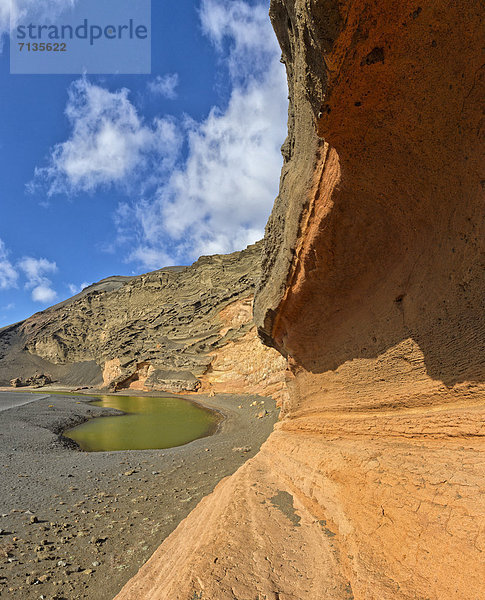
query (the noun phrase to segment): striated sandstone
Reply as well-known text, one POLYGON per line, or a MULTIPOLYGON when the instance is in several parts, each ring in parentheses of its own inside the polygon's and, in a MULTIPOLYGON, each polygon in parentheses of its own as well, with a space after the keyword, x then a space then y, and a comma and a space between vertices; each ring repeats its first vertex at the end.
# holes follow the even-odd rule
POLYGON ((484 9, 481 0, 402 1, 272 0, 271 15, 287 67, 290 95, 289 135, 285 144, 280 193, 267 227, 262 278, 255 305, 256 320, 263 340, 289 358, 289 398, 284 402, 282 419, 258 455, 203 500, 116 598, 120 599, 185 600, 196 598, 215 600, 479 600, 485 596, 485 316, 485 227, 483 131, 484 67, 483 53, 484 9))
MULTIPOLYGON (((272 396, 280 405, 286 397, 286 387, 285 380, 286 360, 272 349, 262 345, 256 332, 256 328, 253 324, 250 329, 243 335, 230 341, 211 354, 212 359, 210 365, 201 377, 201 392, 247 393, 272 396)), ((253 302, 251 297, 233 303, 219 313, 219 319, 225 324, 219 335, 224 335, 242 325, 253 323, 253 302)))

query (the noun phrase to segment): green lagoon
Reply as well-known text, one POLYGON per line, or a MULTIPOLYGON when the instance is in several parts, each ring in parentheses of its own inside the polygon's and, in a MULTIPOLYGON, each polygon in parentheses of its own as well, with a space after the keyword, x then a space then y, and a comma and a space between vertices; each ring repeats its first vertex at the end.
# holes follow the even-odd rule
POLYGON ((215 430, 220 419, 218 415, 191 402, 177 398, 162 398, 119 396, 102 396, 99 401, 91 402, 95 406, 112 408, 124 411, 125 415, 109 417, 98 417, 72 429, 65 431, 62 435, 75 441, 83 450, 93 452, 127 450, 160 449, 175 447, 212 434, 215 430))

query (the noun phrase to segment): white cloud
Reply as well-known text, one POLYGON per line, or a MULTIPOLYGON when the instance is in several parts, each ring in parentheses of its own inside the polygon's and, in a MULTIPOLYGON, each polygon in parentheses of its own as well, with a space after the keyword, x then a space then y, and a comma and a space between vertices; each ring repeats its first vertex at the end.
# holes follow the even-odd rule
POLYGON ((54 302, 57 297, 57 293, 47 284, 41 284, 33 288, 32 293, 32 300, 36 302, 47 304, 54 302))
POLYGON ((57 272, 57 266, 55 262, 51 262, 44 258, 37 259, 32 257, 25 257, 17 264, 25 275, 27 280, 25 285, 26 289, 31 289, 32 301, 48 304, 56 299, 57 294, 52 287, 52 281, 45 275, 57 272))
POLYGON ((130 254, 127 260, 130 262, 135 262, 150 270, 156 270, 165 267, 174 265, 174 259, 167 253, 163 250, 158 248, 147 246, 137 246, 130 254))
POLYGON ((41 20, 46 23, 59 16, 63 11, 75 5, 77 0, 0 0, 0 53, 2 49, 4 35, 8 34, 10 30, 10 23, 14 27, 19 23, 20 19, 41 20))
MULTIPOLYGON (((57 294, 52 287, 52 281, 46 276, 57 272, 57 266, 55 262, 51 262, 44 258, 37 259, 32 257, 25 257, 18 262, 15 268, 9 258, 9 253, 2 239, 0 239, 0 289, 16 288, 20 271, 25 277, 25 289, 30 290, 32 299, 36 302, 48 304, 56 299, 57 294)), ((9 311, 16 307, 11 303, 2 307, 2 311, 9 311)))
POLYGON ((91 192, 101 186, 109 186, 113 184, 130 185, 134 173, 150 172, 155 174, 172 166, 174 148, 177 152, 181 141, 173 119, 155 119, 151 124, 145 124, 128 98, 129 90, 125 89, 112 92, 83 78, 73 83, 69 90, 69 96, 66 113, 71 126, 71 135, 68 140, 55 146, 51 154, 50 164, 46 167, 36 169, 35 184, 45 183, 49 196, 58 193, 76 194, 82 192, 91 192))
POLYGON ((9 253, 3 241, 0 238, 0 289, 5 289, 12 288, 17 286, 18 274, 8 257, 9 253))
POLYGON ((159 95, 168 99, 175 99, 177 96, 176 88, 177 88, 179 82, 179 78, 177 73, 173 74, 168 74, 164 76, 157 76, 155 80, 151 81, 147 84, 148 90, 155 96, 159 95))
POLYGON ((189 119, 183 124, 188 146, 188 156, 174 171, 168 181, 162 183, 153 199, 137 203, 133 213, 143 232, 144 246, 156 249, 170 237, 173 244, 172 254, 194 258, 201 254, 228 252, 239 249, 263 236, 265 224, 277 193, 282 160, 280 148, 286 134, 287 106, 287 88, 284 70, 279 61, 280 51, 269 21, 266 4, 252 5, 239 1, 228 3, 218 0, 203 0, 201 18, 203 29, 220 51, 231 77, 232 91, 226 110, 214 107, 205 121, 198 123, 189 119))
MULTIPOLYGON (((282 161, 280 147, 286 136, 287 106, 287 84, 283 66, 279 63, 280 51, 267 14, 267 2, 249 3, 239 0, 202 0, 200 14, 203 31, 218 50, 221 66, 228 74, 229 97, 224 107, 214 107, 203 121, 197 122, 187 116, 181 119, 165 117, 148 122, 139 115, 126 89, 112 92, 83 78, 72 84, 66 111, 71 127, 70 137, 52 150, 49 166, 36 170, 35 182, 46 184, 49 197, 57 193, 74 194, 94 191, 102 186, 118 185, 124 188, 132 199, 121 204, 114 218, 118 234, 117 244, 127 247, 127 260, 151 269, 195 259, 201 254, 228 252, 240 249, 262 237, 266 221, 278 191, 279 175, 282 161)), ((159 77, 152 85, 160 84, 158 93, 173 89, 159 77)))
MULTIPOLYGON (((204 123, 194 125, 188 132, 189 156, 182 168, 174 172, 168 184, 159 189, 157 200, 152 205, 152 211, 160 211, 165 230, 173 236, 182 238, 189 235, 193 241, 194 253, 227 252, 241 248, 241 243, 253 242, 262 237, 267 218, 277 192, 281 162, 280 148, 282 140, 278 132, 280 120, 286 113, 285 107, 268 115, 267 108, 271 104, 277 90, 267 81, 265 87, 255 83, 242 90, 234 90, 227 110, 223 114, 215 108, 204 123)), ((155 241, 150 229, 145 229, 147 240, 155 241)))
POLYGON ((70 291, 73 296, 76 295, 86 288, 91 285, 91 284, 87 282, 84 282, 79 285, 71 284, 73 283, 68 284, 68 287, 70 291))
POLYGON ((46 273, 55 273, 57 270, 57 266, 55 262, 51 262, 44 258, 37 259, 30 257, 24 257, 19 263, 19 265, 27 277, 27 287, 32 287, 43 279, 46 273))
MULTIPOLYGON (((260 78, 264 73, 275 69, 274 59, 280 60, 281 53, 269 20, 268 11, 268 3, 250 4, 242 0, 234 0, 229 3, 219 0, 202 0, 200 15, 203 30, 220 52, 226 54, 225 59, 229 67, 231 77, 235 81, 243 82, 248 78, 253 79, 260 78), (225 43, 229 49, 224 48, 225 43)), ((282 73, 284 72, 280 65, 276 70, 282 73)))

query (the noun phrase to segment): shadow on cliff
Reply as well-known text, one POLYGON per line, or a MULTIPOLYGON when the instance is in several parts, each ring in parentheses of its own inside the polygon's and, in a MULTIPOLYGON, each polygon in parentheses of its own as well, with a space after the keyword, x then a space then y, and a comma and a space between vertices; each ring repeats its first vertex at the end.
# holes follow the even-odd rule
MULTIPOLYGON (((479 181, 467 171, 466 161, 459 165, 454 161, 452 172, 435 167, 442 174, 434 181, 423 162, 422 178, 407 176, 404 164, 396 173, 390 164, 378 166, 378 173, 359 175, 338 158, 342 177, 331 195, 331 207, 317 197, 314 218, 306 234, 307 243, 300 257, 298 278, 283 304, 277 337, 284 352, 291 355, 295 362, 309 372, 318 373, 335 370, 341 365, 355 359, 375 359, 407 340, 413 340, 422 353, 427 375, 449 386, 466 381, 483 381, 485 377, 484 205, 479 181)), ((394 358, 414 363, 419 369, 419 357, 402 350, 394 358)))
MULTIPOLYGON (((295 94, 291 113, 303 115, 309 105, 320 140, 310 150, 308 140, 295 123, 289 171, 316 163, 308 219, 302 217, 295 241, 291 223, 285 225, 287 247, 298 248, 281 305, 266 314, 269 324, 261 327, 264 338, 310 373, 325 373, 355 359, 375 359, 375 377, 379 379, 380 357, 394 349, 392 358, 448 386, 467 381, 483 382, 485 377, 485 179, 483 175, 483 106, 485 68, 478 53, 470 52, 482 26, 482 13, 478 3, 422 7, 412 13, 406 3, 369 3, 365 9, 347 7, 339 19, 326 7, 312 6, 312 18, 307 23, 292 11, 293 3, 273 1, 272 10, 282 25, 277 30, 286 63, 300 65, 296 52, 303 47, 301 64, 310 64, 303 75, 294 66, 288 70, 290 90, 305 78, 305 95, 295 94), (436 28, 436 22, 454 23, 454 28, 436 28), (284 13, 292 26, 282 27, 284 13), (312 30, 311 39, 304 36, 309 26, 312 30)), ((290 186, 284 181, 277 208, 288 202, 287 216, 306 200, 308 182, 290 186)))

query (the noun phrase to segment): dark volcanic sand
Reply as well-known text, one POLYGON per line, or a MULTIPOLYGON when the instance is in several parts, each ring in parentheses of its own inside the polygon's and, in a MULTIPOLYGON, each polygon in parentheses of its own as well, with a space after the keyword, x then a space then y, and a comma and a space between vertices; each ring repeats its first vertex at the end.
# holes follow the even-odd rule
POLYGON ((23 406, 0 412, 0 599, 22 599, 111 600, 122 587, 177 525, 222 478, 232 473, 258 450, 270 433, 277 418, 277 412, 273 400, 252 396, 233 396, 197 397, 204 405, 221 411, 226 417, 216 434, 174 449, 91 453, 82 452, 69 445, 60 432, 91 417, 116 412, 90 405, 87 397, 54 395, 23 406), (263 402, 269 414, 261 419, 257 418, 263 402), (250 451, 234 450, 250 446, 250 451))

